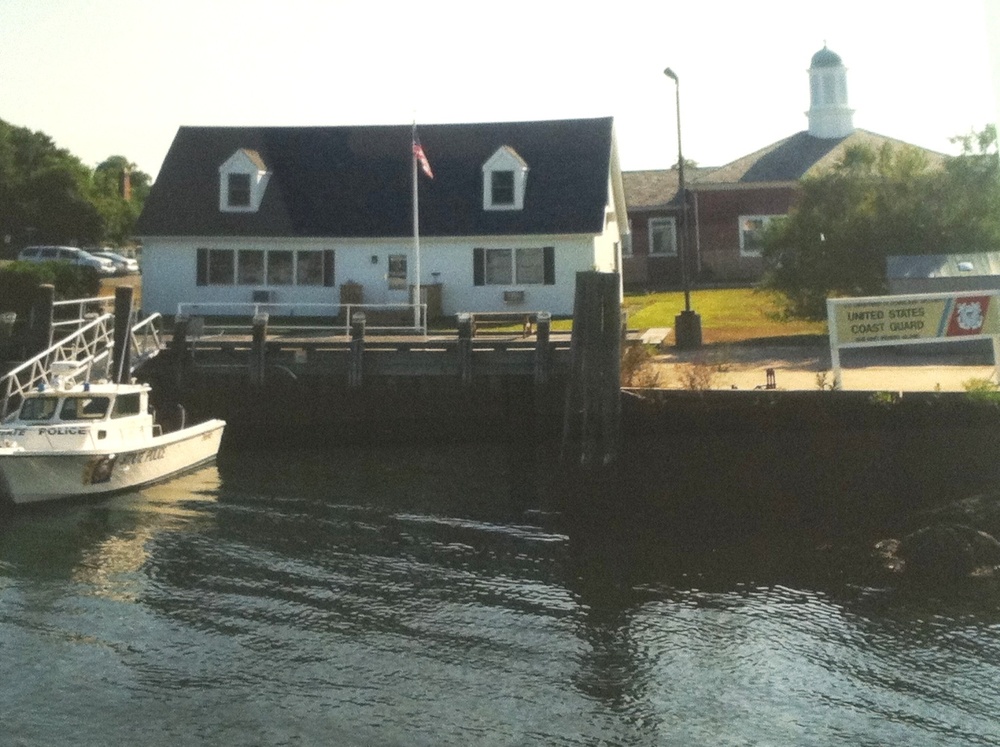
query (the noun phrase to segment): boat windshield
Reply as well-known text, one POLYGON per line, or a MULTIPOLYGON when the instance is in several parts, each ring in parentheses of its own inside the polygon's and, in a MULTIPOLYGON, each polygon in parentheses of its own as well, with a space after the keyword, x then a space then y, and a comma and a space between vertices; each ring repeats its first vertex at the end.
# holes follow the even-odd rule
POLYGON ((56 411, 58 403, 58 397, 54 396, 39 396, 26 398, 22 405, 19 416, 21 420, 39 421, 52 419, 56 411))
POLYGON ((120 394, 116 397, 112 412, 112 418, 117 418, 140 414, 141 410, 141 397, 139 393, 134 393, 130 394, 120 394))
POLYGON ((94 420, 104 418, 108 411, 110 399, 106 397, 75 396, 66 398, 60 412, 60 419, 65 421, 74 420, 94 420))

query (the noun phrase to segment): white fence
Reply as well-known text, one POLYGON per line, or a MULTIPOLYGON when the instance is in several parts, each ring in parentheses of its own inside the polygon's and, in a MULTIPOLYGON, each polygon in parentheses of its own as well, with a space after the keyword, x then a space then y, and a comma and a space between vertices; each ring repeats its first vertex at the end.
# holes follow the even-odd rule
MULTIPOLYGON (((342 303, 338 304, 310 303, 238 303, 216 302, 207 303, 183 302, 177 305, 177 316, 212 318, 210 317, 251 317, 264 313, 281 318, 281 324, 273 326, 288 330, 316 330, 338 332, 349 334, 352 324, 359 314, 364 314, 367 321, 366 332, 427 334, 427 304, 358 304, 342 303), (342 313, 344 321, 329 325, 298 323, 292 321, 297 317, 304 318, 339 317, 342 313), (407 320, 406 324, 391 325, 375 323, 380 314, 399 314, 407 320)), ((203 322, 202 329, 221 334, 228 332, 246 333, 247 325, 203 322)))

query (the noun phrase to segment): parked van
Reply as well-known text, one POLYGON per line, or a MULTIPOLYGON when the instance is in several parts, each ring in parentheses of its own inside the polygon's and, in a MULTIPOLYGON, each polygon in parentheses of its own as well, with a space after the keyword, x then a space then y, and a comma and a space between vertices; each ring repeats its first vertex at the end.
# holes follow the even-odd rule
POLYGON ((101 275, 112 275, 116 272, 114 264, 110 259, 96 257, 85 251, 75 247, 55 246, 31 246, 21 250, 18 256, 19 261, 34 262, 40 262, 55 261, 93 268, 101 275))

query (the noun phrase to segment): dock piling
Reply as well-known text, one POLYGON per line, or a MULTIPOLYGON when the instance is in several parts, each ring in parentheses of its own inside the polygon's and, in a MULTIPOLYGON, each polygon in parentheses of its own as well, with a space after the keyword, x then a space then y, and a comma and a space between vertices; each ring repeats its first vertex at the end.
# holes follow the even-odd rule
POLYGON ((617 457, 621 414, 620 387, 620 366, 623 319, 618 291, 618 274, 588 271, 577 273, 574 306, 574 322, 571 346, 571 370, 567 390, 562 450, 564 462, 574 461, 584 466, 603 465, 611 463, 617 457))
POLYGON ((457 346, 458 365, 460 378, 463 387, 468 387, 472 381, 472 353, 473 319, 471 313, 459 313, 456 318, 458 339, 457 346))
POLYGON ((536 387, 544 386, 549 380, 551 373, 551 361, 549 348, 551 328, 551 314, 547 312, 539 312, 536 316, 536 339, 534 365, 534 380, 536 387))
POLYGON ((364 312, 358 312, 351 317, 351 326, 350 330, 351 336, 348 365, 348 387, 357 388, 362 385, 364 377, 364 367, 363 363, 364 355, 366 316, 364 312))
POLYGON ((250 364, 250 375, 251 383, 256 386, 263 386, 265 378, 267 325, 269 317, 267 313, 262 312, 254 315, 252 322, 252 330, 250 364))
POLYGON ((31 357, 49 348, 53 342, 53 333, 55 286, 50 284, 43 284, 38 286, 29 319, 28 348, 26 357, 31 357))
POLYGON ((133 288, 129 286, 122 286, 115 289, 114 324, 114 333, 112 363, 113 368, 112 373, 113 380, 118 383, 125 383, 131 375, 131 332, 133 316, 133 288))

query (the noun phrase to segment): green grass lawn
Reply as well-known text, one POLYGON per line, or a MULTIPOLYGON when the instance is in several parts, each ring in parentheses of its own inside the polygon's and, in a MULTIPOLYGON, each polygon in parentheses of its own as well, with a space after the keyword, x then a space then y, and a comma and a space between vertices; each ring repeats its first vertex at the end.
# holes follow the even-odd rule
MULTIPOLYGON (((782 321, 778 316, 779 308, 772 295, 749 288, 697 290, 691 292, 691 308, 701 316, 704 343, 734 342, 752 339, 780 337, 819 336, 827 334, 825 322, 782 321)), ((674 317, 685 308, 683 292, 626 294, 624 302, 630 329, 645 329, 657 327, 674 327, 674 317)))

